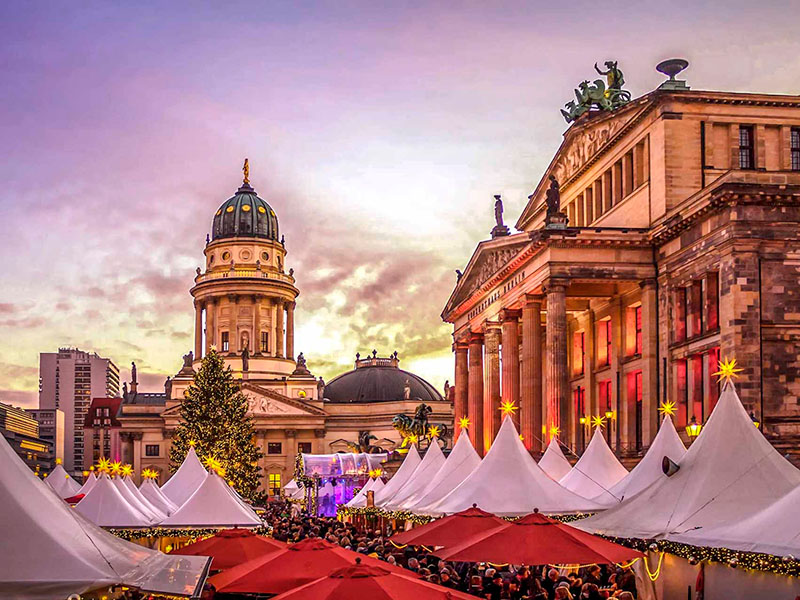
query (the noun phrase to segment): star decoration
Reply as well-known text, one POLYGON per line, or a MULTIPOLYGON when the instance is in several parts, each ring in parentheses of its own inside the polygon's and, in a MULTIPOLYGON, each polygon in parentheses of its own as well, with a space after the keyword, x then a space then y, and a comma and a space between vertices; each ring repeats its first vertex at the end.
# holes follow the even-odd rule
POLYGON ((111 469, 111 465, 110 460, 104 457, 100 457, 98 461, 97 470, 102 473, 109 473, 111 469))
POLYGON ((408 440, 410 444, 416 444, 418 441, 418 437, 416 434, 412 434, 408 436, 408 440))
POLYGON ((518 408, 511 400, 506 400, 501 403, 500 410, 503 416, 513 416, 515 412, 518 408))
POLYGON ((676 409, 675 402, 669 401, 665 401, 658 407, 658 411, 661 415, 666 416, 666 415, 673 416, 675 415, 676 409))
POLYGON ((148 469, 144 469, 142 472, 142 477, 145 479, 156 479, 158 475, 156 471, 154 470, 148 469))
POLYGON ((189 440, 188 444, 190 447, 194 447, 196 444, 195 440, 189 440))
POLYGON ((744 370, 740 368, 736 368, 736 358, 720 361, 718 366, 719 370, 712 375, 718 376, 718 382, 725 381, 731 381, 738 376, 739 371, 740 372, 744 370))
POLYGON ((55 464, 58 465, 62 464, 62 462, 63 462, 61 458, 56 458, 55 464))
POLYGON ((461 417, 459 420, 459 425, 461 429, 466 429, 470 426, 470 422, 469 418, 465 417, 461 417))
POLYGON ((121 467, 120 471, 123 476, 131 476, 133 473, 133 468, 130 464, 126 464, 121 467))
POLYGON ((111 463, 110 468, 111 466, 111 474, 113 475, 117 475, 120 473, 121 469, 122 466, 120 461, 114 461, 116 462, 111 463))
POLYGON ((524 442, 524 436, 521 434, 519 434, 519 439, 524 442))
POLYGON ((550 435, 553 436, 558 436, 560 433, 560 427, 555 425, 550 427, 550 435))
POLYGON ((205 457, 205 464, 208 469, 216 472, 220 477, 224 477, 225 471, 220 462, 212 456, 205 457))
POLYGON ((601 427, 599 428, 605 427, 606 423, 605 417, 597 415, 599 416, 596 416, 592 417, 592 426, 596 428, 601 427))
POLYGON ((428 433, 428 437, 432 439, 434 438, 438 438, 440 435, 440 427, 438 426, 429 426, 428 433))

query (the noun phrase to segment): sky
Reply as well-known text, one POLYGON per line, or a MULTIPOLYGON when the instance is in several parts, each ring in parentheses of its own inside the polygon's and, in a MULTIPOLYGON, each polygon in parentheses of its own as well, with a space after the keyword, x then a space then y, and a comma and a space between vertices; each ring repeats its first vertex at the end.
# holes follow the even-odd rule
POLYGON ((193 310, 189 292, 215 209, 240 185, 243 158, 250 158, 252 184, 277 213, 300 292, 296 315, 296 350, 304 353, 313 372, 327 379, 352 367, 355 353, 398 351, 402 365, 440 387, 452 376, 451 329, 439 316, 461 270, 494 224, 492 194, 504 196, 506 221, 512 226, 567 129, 559 111, 580 81, 594 78, 593 63, 617 59, 634 97, 650 91, 664 79, 653 67, 664 58, 683 57, 691 62, 684 76, 693 88, 800 94, 800 2, 471 2, 349 1, 327 2, 27 2, 7 0, 0 5, 0 359, 0 401, 29 407, 37 404, 38 353, 75 345, 113 359, 128 380, 130 361, 137 361, 142 389, 158 392, 192 346, 193 310))

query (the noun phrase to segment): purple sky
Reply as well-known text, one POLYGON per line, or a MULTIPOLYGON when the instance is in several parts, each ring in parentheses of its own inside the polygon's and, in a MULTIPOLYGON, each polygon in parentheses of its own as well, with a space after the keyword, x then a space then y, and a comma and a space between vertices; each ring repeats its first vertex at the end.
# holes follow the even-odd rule
POLYGON ((136 359, 148 389, 154 390, 180 367, 180 356, 191 348, 192 310, 188 292, 215 209, 239 186, 241 161, 249 156, 253 185, 277 212, 299 288, 297 344, 313 371, 327 378, 350 367, 356 351, 399 352, 404 365, 440 387, 452 374, 449 328, 439 321, 440 311, 474 246, 493 226, 493 193, 504 194, 507 220, 513 223, 560 141, 565 125, 558 111, 579 81, 593 77, 592 63, 616 57, 635 96, 649 91, 663 79, 652 67, 663 58, 683 56, 693 63, 685 75, 694 88, 796 93, 800 90, 800 7, 790 2, 649 3, 545 2, 296 2, 140 3, 8 2, 0 5, 0 148, 0 250, 4 259, 0 279, 0 401, 31 405, 36 403, 39 352, 67 345, 99 351, 123 367, 136 359))

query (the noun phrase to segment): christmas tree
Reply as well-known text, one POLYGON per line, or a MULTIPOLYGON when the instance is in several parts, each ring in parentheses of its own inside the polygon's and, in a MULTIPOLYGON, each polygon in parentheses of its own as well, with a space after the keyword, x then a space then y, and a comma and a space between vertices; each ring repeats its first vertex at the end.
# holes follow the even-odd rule
POLYGON ((255 434, 252 418, 247 415, 248 402, 233 378, 230 368, 225 368, 223 358, 212 349, 204 358, 192 384, 187 390, 180 408, 181 422, 173 434, 170 457, 172 473, 179 468, 192 444, 201 460, 211 457, 219 461, 225 471, 225 477, 243 497, 255 502, 262 499, 263 494, 258 491, 261 469, 258 462, 264 455, 255 442, 255 434))

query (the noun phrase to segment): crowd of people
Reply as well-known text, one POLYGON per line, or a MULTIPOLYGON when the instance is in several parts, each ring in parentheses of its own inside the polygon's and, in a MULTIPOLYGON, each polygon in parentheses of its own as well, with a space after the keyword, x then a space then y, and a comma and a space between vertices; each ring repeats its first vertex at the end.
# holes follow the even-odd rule
POLYGON ((344 548, 406 568, 433 583, 468 593, 489 600, 596 600, 608 598, 631 600, 636 597, 635 575, 630 567, 596 565, 570 570, 563 570, 547 566, 535 567, 447 562, 439 559, 422 547, 395 545, 388 539, 392 532, 363 528, 331 518, 307 516, 293 509, 291 504, 270 501, 265 518, 272 528, 275 539, 292 543, 308 538, 320 538, 344 548))

